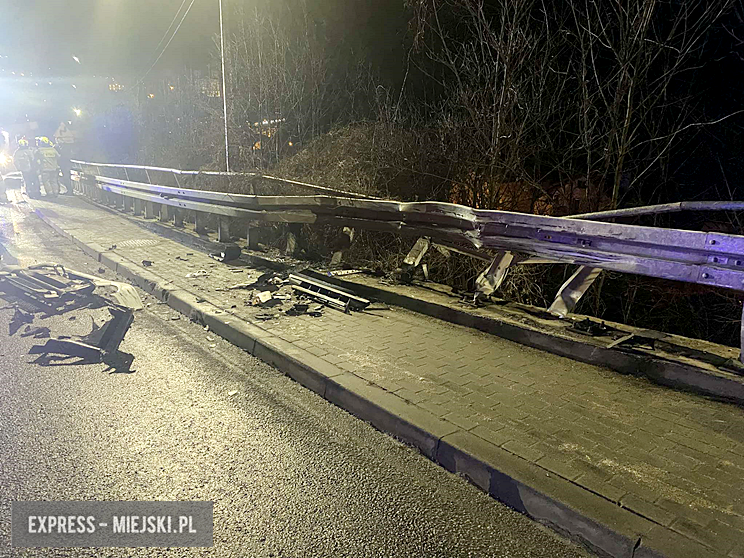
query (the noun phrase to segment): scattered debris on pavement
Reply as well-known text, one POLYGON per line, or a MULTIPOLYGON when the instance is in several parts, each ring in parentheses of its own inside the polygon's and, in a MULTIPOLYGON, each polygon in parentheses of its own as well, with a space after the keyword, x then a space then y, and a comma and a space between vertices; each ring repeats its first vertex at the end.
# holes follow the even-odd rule
POLYGON ((149 267, 153 265, 153 262, 149 260, 142 260, 142 265, 145 267, 149 267))
POLYGON ((200 270, 194 272, 188 273, 185 277, 187 278, 191 278, 206 277, 210 274, 209 273, 208 271, 204 269, 200 269, 200 270))
POLYGON ((0 291, 27 303, 40 307, 51 313, 62 312, 85 302, 95 289, 95 285, 90 281, 69 275, 62 266, 45 266, 41 265, 22 269, 14 266, 8 266, 4 271, 0 271, 0 291))
MULTIPOLYGON (((15 305, 15 313, 10 324, 10 336, 14 335, 22 326, 27 325, 21 336, 48 340, 44 344, 32 346, 28 354, 40 355, 34 362, 44 365, 50 365, 55 362, 64 364, 70 358, 79 359, 70 364, 105 363, 119 371, 129 371, 134 356, 119 352, 119 346, 134 320, 134 310, 143 308, 142 302, 134 287, 122 283, 110 281, 65 268, 56 264, 39 264, 28 268, 6 267, 0 274, 0 294, 15 305), (51 327, 42 326, 31 327, 37 316, 41 319, 64 315, 74 310, 93 310, 107 308, 110 318, 103 326, 99 327, 92 316, 92 331, 88 334, 74 339, 69 336, 52 337, 51 327)), ((77 315, 67 316, 66 322, 77 321, 77 315)))

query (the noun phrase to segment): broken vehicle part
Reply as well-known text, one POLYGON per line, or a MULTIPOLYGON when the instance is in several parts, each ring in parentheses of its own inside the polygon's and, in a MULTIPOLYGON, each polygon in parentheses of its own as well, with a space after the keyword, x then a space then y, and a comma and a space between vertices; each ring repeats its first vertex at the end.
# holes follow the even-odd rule
POLYGON ((346 311, 352 310, 361 311, 371 304, 369 300, 357 296, 325 282, 299 274, 290 274, 289 279, 292 284, 293 289, 330 306, 346 311))
POLYGON ((567 329, 584 335, 595 336, 607 336, 617 329, 608 326, 603 322, 599 323, 587 318, 580 321, 576 321, 569 327, 567 329))
POLYGON ((89 363, 98 363, 103 361, 103 351, 99 348, 82 342, 66 339, 57 338, 50 339, 43 345, 35 345, 29 350, 29 354, 49 355, 54 354, 80 358, 89 363))
POLYGON ((109 295, 120 305, 135 310, 144 309, 144 307, 138 292, 134 286, 125 283, 103 279, 73 270, 67 270, 68 275, 90 280, 96 287, 115 287, 117 290, 109 295))
POLYGON ((50 269, 42 269, 41 265, 24 269, 9 269, 0 273, 0 291, 53 312, 59 312, 84 301, 93 294, 95 286, 90 280, 86 279, 71 277, 62 266, 42 266, 50 269))
POLYGON ((94 345, 100 348, 104 354, 109 354, 117 351, 126 333, 132 324, 134 318, 132 309, 124 308, 109 307, 108 310, 112 318, 100 328, 95 327, 86 341, 90 342, 95 339, 94 345))

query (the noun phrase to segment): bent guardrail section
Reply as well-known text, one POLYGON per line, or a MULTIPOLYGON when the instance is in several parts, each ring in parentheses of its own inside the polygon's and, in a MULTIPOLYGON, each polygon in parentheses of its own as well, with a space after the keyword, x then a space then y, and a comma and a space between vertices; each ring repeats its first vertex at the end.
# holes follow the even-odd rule
MULTIPOLYGON (((602 269, 744 291, 744 236, 658 228, 588 220, 616 215, 589 214, 586 219, 545 216, 493 210, 481 210, 443 202, 403 202, 336 194, 342 191, 308 185, 317 194, 288 196, 240 194, 171 186, 91 174, 93 168, 146 169, 196 176, 203 174, 194 171, 75 162, 77 180, 85 194, 145 216, 182 223, 186 213, 192 213, 196 229, 200 230, 200 216, 211 213, 219 218, 219 241, 230 241, 230 218, 246 219, 253 223, 320 224, 404 234, 421 238, 405 261, 414 268, 432 243, 493 262, 478 278, 478 291, 487 295, 499 288, 510 266, 522 263, 559 263, 580 265, 579 269, 564 283, 549 310, 556 315, 566 316, 574 307, 602 269)), ((218 176, 237 176, 264 177, 256 173, 212 173, 218 176)), ((722 209, 740 209, 739 202, 727 203, 722 209)), ((682 205, 672 204, 677 211, 683 209, 682 205)))

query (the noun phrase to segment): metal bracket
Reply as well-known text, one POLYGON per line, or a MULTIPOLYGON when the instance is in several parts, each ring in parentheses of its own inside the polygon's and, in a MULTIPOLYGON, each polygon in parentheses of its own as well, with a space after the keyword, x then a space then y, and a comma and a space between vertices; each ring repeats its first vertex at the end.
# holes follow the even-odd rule
POLYGON ((584 266, 580 266, 568 280, 562 285, 548 311, 551 314, 564 318, 574 310, 580 299, 600 274, 601 269, 584 266))
POLYGON ((508 251, 498 253, 489 266, 480 274, 476 280, 476 292, 483 296, 489 296, 499 289, 505 278, 508 270, 512 265, 518 262, 518 257, 515 262, 515 257, 513 253, 508 251))
POLYGON ((352 244, 355 234, 354 228, 344 227, 338 237, 337 244, 340 244, 339 249, 334 252, 331 261, 331 266, 339 265, 342 261, 344 250, 348 249, 352 244))
POLYGON ((414 268, 420 264, 421 260, 428 250, 431 244, 429 239, 425 237, 421 237, 416 242, 413 247, 405 258, 403 263, 414 268))

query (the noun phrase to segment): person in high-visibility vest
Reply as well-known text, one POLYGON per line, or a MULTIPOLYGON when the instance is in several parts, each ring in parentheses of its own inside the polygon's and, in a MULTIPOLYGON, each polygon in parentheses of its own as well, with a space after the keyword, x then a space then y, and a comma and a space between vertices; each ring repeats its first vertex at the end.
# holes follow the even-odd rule
POLYGON ((73 131, 66 122, 62 121, 55 133, 55 145, 60 155, 59 162, 61 170, 61 183, 66 187, 65 195, 72 195, 71 166, 71 160, 76 136, 73 131))
POLYGON ((22 173, 25 189, 28 197, 34 199, 40 197, 40 188, 37 161, 35 149, 31 148, 27 139, 23 138, 18 141, 18 149, 14 152, 13 160, 15 168, 22 173))
POLYGON ((59 154, 54 145, 48 137, 37 138, 37 151, 39 155, 42 182, 47 197, 52 198, 56 198, 59 194, 60 187, 59 182, 59 175, 60 171, 59 162, 59 154))

